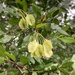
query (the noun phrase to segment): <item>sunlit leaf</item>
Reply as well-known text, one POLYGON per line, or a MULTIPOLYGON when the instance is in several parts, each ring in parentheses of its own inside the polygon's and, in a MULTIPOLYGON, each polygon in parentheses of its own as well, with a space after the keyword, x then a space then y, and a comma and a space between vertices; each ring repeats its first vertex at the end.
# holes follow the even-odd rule
POLYGON ((67 26, 61 28, 65 31, 66 31, 71 27, 69 25, 65 25, 67 26))
POLYGON ((36 24, 36 28, 40 28, 45 26, 49 24, 47 23, 42 23, 37 25, 36 24))
POLYGON ((61 37, 63 38, 58 38, 65 43, 74 43, 75 41, 75 39, 72 37, 61 37))
POLYGON ((6 57, 5 52, 5 51, 4 47, 0 45, 0 56, 6 57))
POLYGON ((54 29, 55 29, 60 33, 66 35, 68 35, 68 33, 61 29, 62 28, 57 25, 51 24, 51 28, 54 29))
POLYGON ((0 65, 4 63, 4 59, 6 58, 0 56, 0 65))
POLYGON ((7 73, 3 72, 1 73, 0 74, 1 75, 7 75, 7 73))
POLYGON ((8 57, 14 61, 16 61, 16 57, 12 54, 8 53, 10 52, 5 52, 5 53, 8 57))
POLYGON ((75 54, 74 54, 71 59, 71 60, 73 63, 72 68, 73 66, 74 71, 75 69, 75 54))
POLYGON ((32 72, 32 75, 37 75, 37 72, 32 72))
POLYGON ((9 41, 10 41, 13 36, 5 35, 4 36, 4 37, 0 39, 0 43, 5 43, 9 41))
POLYGON ((74 69, 71 73, 71 75, 75 75, 75 71, 74 69))

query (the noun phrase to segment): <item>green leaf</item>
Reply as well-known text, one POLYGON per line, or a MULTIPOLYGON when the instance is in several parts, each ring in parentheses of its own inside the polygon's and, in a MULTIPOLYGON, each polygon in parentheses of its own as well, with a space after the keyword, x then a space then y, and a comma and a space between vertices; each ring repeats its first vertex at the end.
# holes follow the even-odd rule
POLYGON ((61 37, 63 38, 59 38, 62 42, 67 43, 74 43, 75 41, 75 39, 72 37, 61 37))
POLYGON ((4 63, 4 57, 0 57, 0 65, 4 63))
POLYGON ((75 75, 75 71, 74 69, 71 73, 71 75, 75 75))
POLYGON ((27 42, 29 41, 30 35, 26 35, 28 36, 24 37, 24 40, 22 41, 27 42))
POLYGON ((12 8, 8 7, 6 7, 6 11, 11 14, 15 13, 14 12, 12 8))
POLYGON ((3 46, 0 46, 0 56, 6 57, 5 52, 5 48, 4 50, 3 46))
POLYGON ((75 38, 75 34, 73 34, 72 37, 75 38))
POLYGON ((48 23, 42 23, 37 25, 36 24, 36 28, 40 28, 44 26, 48 25, 48 23))
POLYGON ((59 20, 56 18, 54 18, 53 21, 55 24, 59 25, 59 20))
POLYGON ((73 63, 72 61, 68 61, 70 62, 66 62, 62 64, 61 68, 71 67, 73 63))
POLYGON ((21 5, 23 10, 26 11, 27 9, 27 4, 26 0, 16 0, 16 4, 17 3, 21 5))
POLYGON ((58 65, 56 62, 56 64, 52 63, 49 63, 45 65, 45 69, 48 70, 48 69, 52 70, 56 70, 56 69, 58 65))
POLYGON ((37 72, 32 72, 32 75, 37 75, 37 72))
POLYGON ((72 62, 74 62, 72 66, 75 71, 75 55, 74 53, 71 59, 72 62))
POLYGON ((23 41, 23 37, 22 35, 19 39, 18 46, 19 47, 22 45, 23 41))
POLYGON ((41 8, 35 4, 32 4, 32 6, 35 12, 40 12, 41 10, 41 8))
POLYGON ((57 11, 56 9, 52 15, 52 17, 55 17, 58 13, 59 15, 59 9, 57 9, 57 11))
POLYGON ((65 30, 63 31, 67 31, 70 27, 71 26, 67 25, 61 29, 65 30))
POLYGON ((30 60, 32 64, 35 64, 35 62, 34 58, 30 57, 29 56, 29 60, 30 60))
POLYGON ((36 13, 37 17, 40 17, 41 16, 41 12, 42 12, 40 7, 35 4, 32 4, 33 11, 36 13))
POLYGON ((13 68, 9 71, 8 71, 7 75, 20 75, 17 69, 15 68, 13 68))
POLYGON ((5 43, 9 41, 10 41, 13 36, 5 35, 4 36, 4 37, 0 39, 0 43, 5 43))
POLYGON ((13 72, 9 72, 8 75, 15 75, 15 73, 13 72))
POLYGON ((12 18, 8 21, 9 23, 9 24, 13 25, 17 25, 19 21, 17 18, 12 18))
POLYGON ((0 4, 0 14, 3 10, 3 7, 1 3, 0 4))
POLYGON ((20 3, 22 1, 18 0, 14 0, 17 2, 15 3, 20 3))
POLYGON ((65 69, 60 69, 63 74, 66 75, 70 75, 70 73, 65 69))
POLYGON ((26 0, 22 0, 22 2, 23 10, 26 11, 27 9, 27 4, 26 0))
POLYGON ((16 61, 16 57, 14 55, 7 52, 4 53, 8 56, 8 57, 14 61, 16 61))
POLYGON ((46 67, 42 64, 35 66, 35 69, 40 71, 41 70, 42 70, 46 67))
POLYGON ((4 34, 4 32, 0 30, 0 36, 4 34))
POLYGON ((35 58, 36 61, 41 64, 44 64, 43 60, 40 58, 35 58))
POLYGON ((3 72, 1 73, 0 74, 1 75, 8 75, 4 72, 3 72))
POLYGON ((51 28, 54 29, 55 29, 62 34, 67 35, 68 35, 66 31, 65 33, 65 31, 61 29, 62 28, 57 25, 51 24, 51 28))
POLYGON ((59 42, 60 43, 57 43, 58 46, 63 49, 66 49, 66 46, 64 45, 59 42))
POLYGON ((20 61, 21 63, 25 64, 29 63, 29 60, 27 56, 21 56, 20 61))
POLYGON ((48 75, 48 72, 46 72, 42 75, 48 75))
POLYGON ((0 29, 4 32, 6 32, 5 25, 6 24, 0 23, 0 29))

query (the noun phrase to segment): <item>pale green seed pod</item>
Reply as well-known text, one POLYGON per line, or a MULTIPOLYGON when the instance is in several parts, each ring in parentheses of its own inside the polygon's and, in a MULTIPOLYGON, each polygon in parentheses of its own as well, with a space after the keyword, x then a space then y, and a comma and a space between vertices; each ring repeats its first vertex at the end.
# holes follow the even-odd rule
POLYGON ((33 15, 31 14, 27 14, 26 19, 28 24, 31 26, 35 24, 35 19, 33 15))
POLYGON ((34 52, 37 48, 39 44, 36 40, 33 41, 28 44, 28 51, 30 52, 34 52))
POLYGON ((50 58, 53 54, 52 48, 53 48, 52 44, 50 40, 44 39, 44 40, 43 44, 39 44, 39 42, 35 40, 29 43, 28 46, 28 50, 31 54, 31 57, 37 57, 42 58, 43 57, 50 58))
POLYGON ((31 53, 31 57, 39 57, 40 58, 44 56, 43 46, 40 44, 39 44, 34 52, 31 53))
POLYGON ((44 57, 50 58, 53 54, 52 49, 53 48, 52 44, 50 40, 45 39, 43 43, 44 53, 44 57))
POLYGON ((28 28, 28 24, 26 20, 22 18, 19 22, 19 27, 24 30, 24 29, 28 28))

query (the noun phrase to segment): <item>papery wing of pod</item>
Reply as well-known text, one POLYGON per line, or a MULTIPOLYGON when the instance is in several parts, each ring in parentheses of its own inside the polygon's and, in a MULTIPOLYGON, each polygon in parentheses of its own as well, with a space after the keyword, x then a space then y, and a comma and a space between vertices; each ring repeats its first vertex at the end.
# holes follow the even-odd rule
POLYGON ((32 53, 33 52, 37 49, 38 45, 38 41, 37 43, 36 40, 33 41, 28 44, 28 51, 32 53))
POLYGON ((53 54, 52 50, 45 49, 47 48, 45 46, 44 49, 44 57, 49 58, 53 55, 53 54))
POLYGON ((52 44, 50 40, 45 39, 43 44, 46 45, 47 45, 47 48, 48 46, 51 50, 53 48, 52 44))
POLYGON ((40 43, 37 48, 34 53, 35 53, 35 57, 39 57, 40 58, 44 56, 44 54, 43 47, 40 43))
POLYGON ((48 58, 52 56, 53 55, 52 48, 53 48, 52 44, 50 40, 45 39, 43 44, 44 50, 44 57, 48 57, 48 58))
POLYGON ((26 19, 29 25, 31 25, 31 26, 35 24, 35 19, 33 15, 31 14, 27 14, 26 19))
POLYGON ((19 23, 19 27, 24 30, 24 29, 28 28, 28 24, 26 20, 22 18, 23 19, 20 19, 19 23))

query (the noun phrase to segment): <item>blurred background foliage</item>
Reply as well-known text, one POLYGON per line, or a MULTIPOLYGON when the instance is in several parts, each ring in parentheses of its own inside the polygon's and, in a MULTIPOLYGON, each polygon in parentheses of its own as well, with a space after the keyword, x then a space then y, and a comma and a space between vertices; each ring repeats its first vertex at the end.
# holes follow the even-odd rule
POLYGON ((75 12, 75 0, 0 0, 0 75, 75 75, 75 12), (36 20, 36 27, 39 33, 41 33, 45 38, 50 39, 51 39, 53 46, 53 55, 50 59, 42 58, 32 58, 29 53, 27 48, 29 41, 29 39, 35 31, 35 28, 31 28, 31 27, 25 30, 21 30, 19 27, 18 22, 19 24, 20 18, 21 18, 16 10, 16 8, 21 9, 26 12, 34 15, 36 20))

